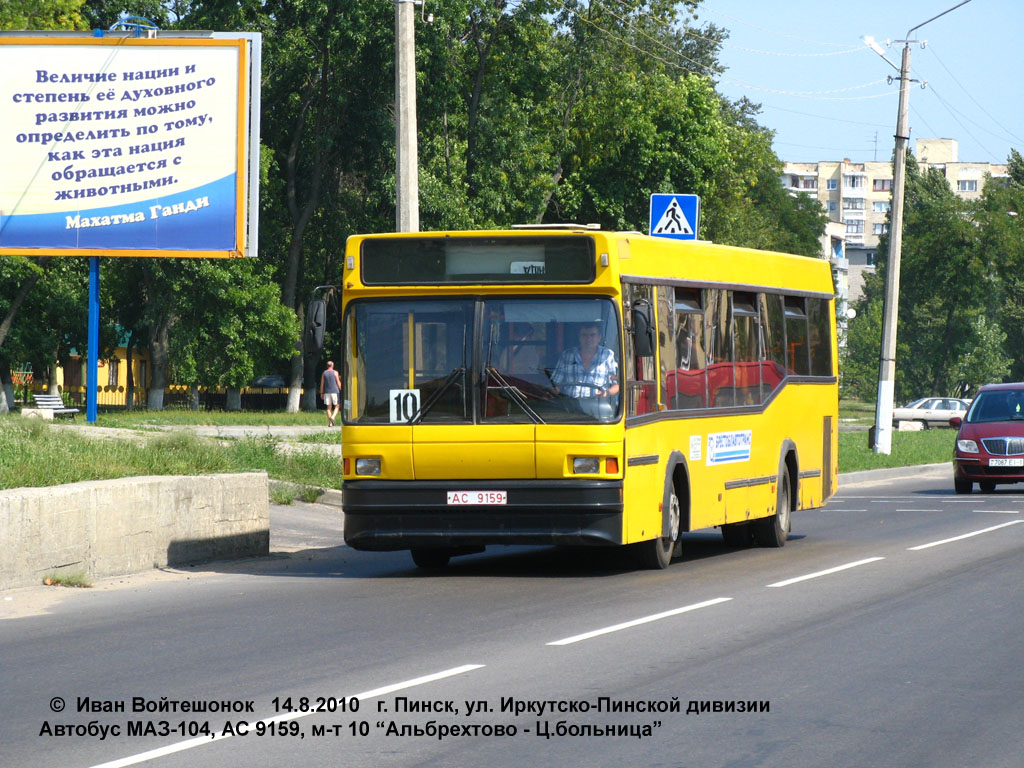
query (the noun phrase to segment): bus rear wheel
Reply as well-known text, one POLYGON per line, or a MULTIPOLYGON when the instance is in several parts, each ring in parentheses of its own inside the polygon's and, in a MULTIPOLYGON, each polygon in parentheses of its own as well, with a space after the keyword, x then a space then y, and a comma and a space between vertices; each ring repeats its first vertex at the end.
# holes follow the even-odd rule
POLYGON ((640 564, 644 569, 659 570, 666 568, 671 562, 680 533, 681 519, 680 507, 678 497, 674 490, 670 493, 669 502, 669 523, 670 535, 642 542, 636 545, 640 564))
POLYGON ((791 498, 790 479, 788 471, 783 470, 779 478, 777 496, 776 513, 770 517, 759 520, 753 523, 753 534, 754 540, 759 546, 776 548, 784 546, 790 532, 791 520, 791 498))

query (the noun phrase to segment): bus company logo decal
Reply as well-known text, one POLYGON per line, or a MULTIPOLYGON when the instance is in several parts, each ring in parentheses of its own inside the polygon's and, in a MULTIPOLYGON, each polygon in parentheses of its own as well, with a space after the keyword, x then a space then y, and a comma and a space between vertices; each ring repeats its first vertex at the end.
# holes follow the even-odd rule
POLYGON ((752 443, 752 430, 742 430, 733 432, 713 433, 708 435, 707 456, 707 465, 717 465, 731 463, 745 462, 750 460, 752 443))

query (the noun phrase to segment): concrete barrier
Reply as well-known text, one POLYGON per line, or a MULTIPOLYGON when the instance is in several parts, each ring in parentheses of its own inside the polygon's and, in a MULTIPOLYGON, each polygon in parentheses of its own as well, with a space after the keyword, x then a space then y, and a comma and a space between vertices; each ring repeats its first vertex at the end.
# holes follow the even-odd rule
POLYGON ((24 488, 0 491, 0 589, 40 584, 46 574, 83 572, 92 578, 126 574, 157 567, 187 564, 213 559, 266 555, 269 551, 268 481, 265 472, 202 476, 149 476, 85 482, 42 488, 24 488))

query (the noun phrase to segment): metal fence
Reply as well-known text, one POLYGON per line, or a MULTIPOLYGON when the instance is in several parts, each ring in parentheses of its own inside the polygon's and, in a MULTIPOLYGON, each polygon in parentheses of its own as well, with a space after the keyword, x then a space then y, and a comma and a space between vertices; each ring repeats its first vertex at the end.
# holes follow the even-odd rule
MULTIPOLYGON (((255 387, 241 389, 241 410, 262 411, 283 411, 287 406, 288 388, 264 388, 255 387)), ((189 410, 193 401, 192 388, 188 386, 172 385, 164 389, 164 409, 189 410)), ((226 387, 198 387, 197 408, 203 410, 224 410, 226 405, 226 387)), ((97 392, 97 406, 107 408, 127 408, 127 394, 125 386, 101 386, 97 392)), ((61 396, 67 405, 84 408, 86 404, 86 388, 82 386, 71 386, 62 389, 61 396)), ((31 393, 48 393, 47 387, 36 384, 16 391, 16 403, 31 408, 31 393), (27 393, 29 402, 21 402, 27 393)), ((133 408, 146 409, 148 389, 135 387, 133 394, 133 408)))

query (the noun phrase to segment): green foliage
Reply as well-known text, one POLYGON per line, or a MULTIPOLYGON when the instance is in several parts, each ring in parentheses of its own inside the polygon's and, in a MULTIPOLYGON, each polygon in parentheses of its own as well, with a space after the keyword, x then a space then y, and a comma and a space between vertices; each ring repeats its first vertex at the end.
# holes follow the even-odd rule
MULTIPOLYGON (((890 454, 877 454, 868 447, 868 432, 839 432, 839 473, 873 469, 908 466, 946 462, 951 462, 956 431, 951 429, 931 429, 911 432, 892 432, 892 449, 890 454)), ((952 479, 952 467, 950 463, 950 482, 952 479)))
POLYGON ((966 385, 966 392, 972 393, 985 384, 1004 381, 1010 372, 1011 361, 1004 352, 1007 335, 998 324, 988 319, 982 314, 974 319, 972 331, 974 346, 963 353, 955 363, 953 378, 966 385))
MULTIPOLYGON (((929 395, 948 395, 986 383, 1003 380, 1024 351, 1021 327, 1024 285, 1017 277, 1024 263, 1020 223, 1006 211, 1022 200, 1013 183, 1003 186, 996 182, 987 183, 982 201, 975 205, 956 196, 942 173, 934 169, 922 175, 912 157, 908 159, 902 251, 897 341, 895 397, 898 402, 929 395)), ((859 315, 849 324, 848 349, 843 360, 842 383, 845 393, 867 398, 877 383, 882 309, 887 269, 888 237, 883 237, 878 249, 879 261, 877 273, 865 282, 865 295, 856 308, 859 315)), ((1024 374, 1017 362, 1012 373, 1024 374)))
POLYGON ((274 360, 288 356, 297 330, 296 316, 281 303, 279 290, 267 276, 267 266, 251 260, 234 260, 227 263, 189 263, 193 287, 176 309, 176 320, 171 329, 171 363, 178 381, 210 386, 242 387, 271 366, 274 360))
POLYGON ((114 438, 102 439, 102 431, 89 427, 78 430, 47 425, 37 420, 8 415, 0 417, 0 488, 37 487, 84 481, 147 475, 181 475, 265 471, 270 478, 297 485, 324 488, 340 488, 339 460, 335 455, 314 449, 296 452, 279 450, 279 442, 273 438, 251 438, 235 441, 219 441, 199 437, 187 432, 177 432, 139 441, 114 438))
POLYGON ((0 4, 0 30, 78 30, 89 29, 82 13, 84 0, 3 0, 0 4))
POLYGON ((43 580, 43 584, 49 586, 60 586, 72 588, 89 588, 93 586, 87 575, 84 571, 77 571, 73 572, 53 572, 47 575, 43 580))
MULTIPOLYGON (((607 228, 646 230, 650 193, 672 191, 702 195, 702 236, 722 242, 816 255, 824 216, 813 202, 786 194, 779 183, 780 162, 771 149, 772 134, 756 123, 757 107, 745 101, 730 103, 715 92, 719 49, 728 32, 697 20, 698 0, 608 3, 546 0, 515 3, 457 0, 431 9, 435 22, 417 25, 417 51, 421 229, 504 227, 527 222, 596 222, 607 228)), ((263 67, 260 163, 260 261, 238 262, 160 259, 105 260, 101 287, 105 351, 121 337, 151 353, 151 393, 168 381, 238 387, 263 372, 288 373, 291 383, 301 382, 303 364, 295 365, 303 306, 313 287, 341 283, 344 239, 354 233, 394 229, 394 5, 350 0, 328 3, 307 0, 225 3, 208 0, 146 0, 126 5, 116 0, 11 0, 0 7, 0 25, 107 29, 125 14, 145 16, 162 28, 262 31, 263 67)), ((41 365, 84 346, 85 288, 82 260, 69 260, 40 281, 0 350, 4 360, 36 359, 41 365)), ((26 260, 0 262, 0 311, 32 267, 26 260)), ((305 376, 323 362, 305 359, 305 376)))
MULTIPOLYGON (((840 352, 840 387, 842 395, 846 397, 873 401, 876 396, 879 373, 879 352, 881 345, 883 304, 880 297, 858 302, 856 317, 849 324, 847 336, 847 347, 840 352)), ((901 375, 902 369, 898 365, 895 372, 898 379, 901 375)))

